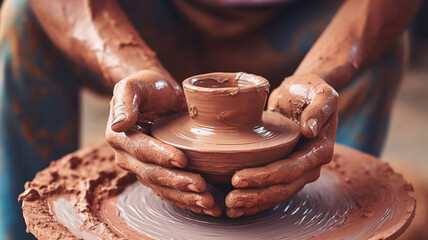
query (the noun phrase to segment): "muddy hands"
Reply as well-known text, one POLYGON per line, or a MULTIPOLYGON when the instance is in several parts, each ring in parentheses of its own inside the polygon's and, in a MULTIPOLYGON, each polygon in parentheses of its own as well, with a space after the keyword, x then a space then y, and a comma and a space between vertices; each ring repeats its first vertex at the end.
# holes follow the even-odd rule
POLYGON ((154 71, 144 70, 122 80, 116 84, 110 106, 110 113, 106 131, 107 142, 114 148, 118 165, 124 169, 135 173, 139 181, 145 185, 151 187, 154 192, 168 202, 180 208, 203 214, 218 216, 221 212, 221 206, 215 203, 211 194, 206 191, 206 182, 200 175, 179 169, 187 166, 187 158, 181 151, 147 135, 153 121, 158 118, 185 109, 184 97, 180 86, 167 74, 162 74, 154 71))
MULTIPOLYGON (((219 216, 222 210, 219 204, 215 202, 213 197, 206 189, 206 182, 200 175, 183 169, 187 164, 187 157, 179 150, 147 135, 151 124, 156 118, 185 109, 184 99, 181 89, 178 84, 166 75, 151 71, 142 71, 134 75, 124 79, 115 86, 114 95, 111 102, 111 109, 106 133, 108 142, 115 149, 117 164, 126 170, 134 172, 141 183, 152 188, 154 192, 168 202, 180 208, 203 214, 219 216)), ((236 172, 232 179, 232 185, 236 188, 228 194, 225 200, 227 208, 226 212, 229 217, 236 217, 253 214, 274 207, 302 188, 306 184, 319 178, 321 166, 329 162, 332 157, 335 136, 337 128, 338 93, 315 74, 293 76, 287 78, 279 88, 275 89, 269 99, 268 110, 279 112, 299 123, 300 129, 304 137, 299 143, 294 152, 285 159, 279 160, 262 167, 244 169, 236 172)))
POLYGON ((308 183, 318 179, 321 166, 331 161, 337 127, 337 121, 338 95, 336 91, 317 75, 313 74, 291 76, 285 79, 281 86, 274 90, 269 98, 268 110, 279 112, 298 123, 303 136, 293 153, 284 159, 273 162, 262 167, 244 169, 236 172, 232 179, 233 186, 237 188, 226 196, 227 215, 232 218, 247 215, 251 215, 273 207, 277 205, 301 189, 308 183))

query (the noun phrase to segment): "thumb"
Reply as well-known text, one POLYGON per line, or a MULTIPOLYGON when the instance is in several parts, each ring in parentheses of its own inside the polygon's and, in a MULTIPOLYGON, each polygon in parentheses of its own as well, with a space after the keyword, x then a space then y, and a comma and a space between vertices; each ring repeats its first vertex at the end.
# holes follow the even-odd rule
POLYGON ((123 80, 115 85, 111 107, 111 129, 116 132, 123 132, 132 128, 135 124, 138 118, 139 111, 139 107, 141 100, 139 88, 133 85, 131 81, 123 80))
POLYGON ((312 138, 316 137, 318 133, 323 127, 327 121, 337 110, 338 106, 339 96, 337 92, 331 87, 327 85, 324 85, 321 90, 319 90, 311 102, 304 110, 301 115, 300 122, 300 129, 305 138, 312 138))

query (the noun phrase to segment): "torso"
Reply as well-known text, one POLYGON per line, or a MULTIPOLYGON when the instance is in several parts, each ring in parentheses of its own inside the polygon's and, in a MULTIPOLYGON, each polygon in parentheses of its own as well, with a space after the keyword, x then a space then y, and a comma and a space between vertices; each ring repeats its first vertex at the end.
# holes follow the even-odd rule
POLYGON ((293 0, 194 0, 194 1, 203 3, 207 5, 218 6, 263 6, 274 5, 292 1, 295 1, 293 0))
POLYGON ((136 1, 128 0, 118 1, 127 13, 140 35, 157 54, 166 69, 179 81, 196 74, 219 71, 233 72, 244 71, 267 77, 273 87, 278 86, 283 79, 292 73, 328 22, 336 9, 324 4, 323 8, 314 8, 321 13, 315 14, 313 10, 305 8, 304 1, 297 1, 266 6, 250 7, 217 7, 189 1, 178 0, 174 1, 157 1, 141 0, 138 7, 136 1))

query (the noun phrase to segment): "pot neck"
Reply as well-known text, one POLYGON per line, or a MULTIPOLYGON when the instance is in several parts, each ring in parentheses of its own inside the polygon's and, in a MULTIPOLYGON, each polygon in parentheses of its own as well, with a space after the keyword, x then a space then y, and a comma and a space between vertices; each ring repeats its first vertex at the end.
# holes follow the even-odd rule
POLYGON ((243 73, 213 73, 209 74, 200 75, 186 79, 183 83, 185 95, 191 122, 196 128, 204 128, 214 130, 235 131, 239 131, 256 128, 261 125, 264 107, 269 89, 269 84, 267 80, 255 75, 243 73))

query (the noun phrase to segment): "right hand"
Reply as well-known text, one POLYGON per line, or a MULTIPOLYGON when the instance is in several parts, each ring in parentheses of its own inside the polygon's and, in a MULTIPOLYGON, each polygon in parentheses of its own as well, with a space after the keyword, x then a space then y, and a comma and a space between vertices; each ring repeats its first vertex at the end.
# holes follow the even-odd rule
POLYGON ((268 106, 268 111, 276 111, 297 122, 303 137, 291 154, 282 159, 274 161, 264 166, 244 169, 237 171, 232 178, 232 185, 237 188, 228 194, 225 201, 228 208, 226 212, 229 217, 239 217, 245 215, 251 215, 272 208, 302 189, 305 185, 318 179, 320 175, 321 166, 330 162, 333 156, 334 145, 337 128, 337 111, 339 99, 338 93, 317 74, 311 73, 290 76, 284 80, 280 87, 274 90, 269 97, 268 106))
POLYGON ((179 85, 169 75, 149 70, 143 70, 122 80, 115 85, 112 99, 110 103, 110 112, 106 130, 106 137, 109 144, 114 148, 117 164, 122 168, 136 174, 138 180, 143 184, 149 187, 159 196, 171 204, 183 209, 202 214, 217 216, 221 215, 221 208, 210 193, 206 191, 206 181, 198 174, 189 172, 180 168, 184 168, 187 164, 187 159, 183 152, 148 135, 151 124, 158 118, 185 109, 185 103, 182 90, 179 85))

